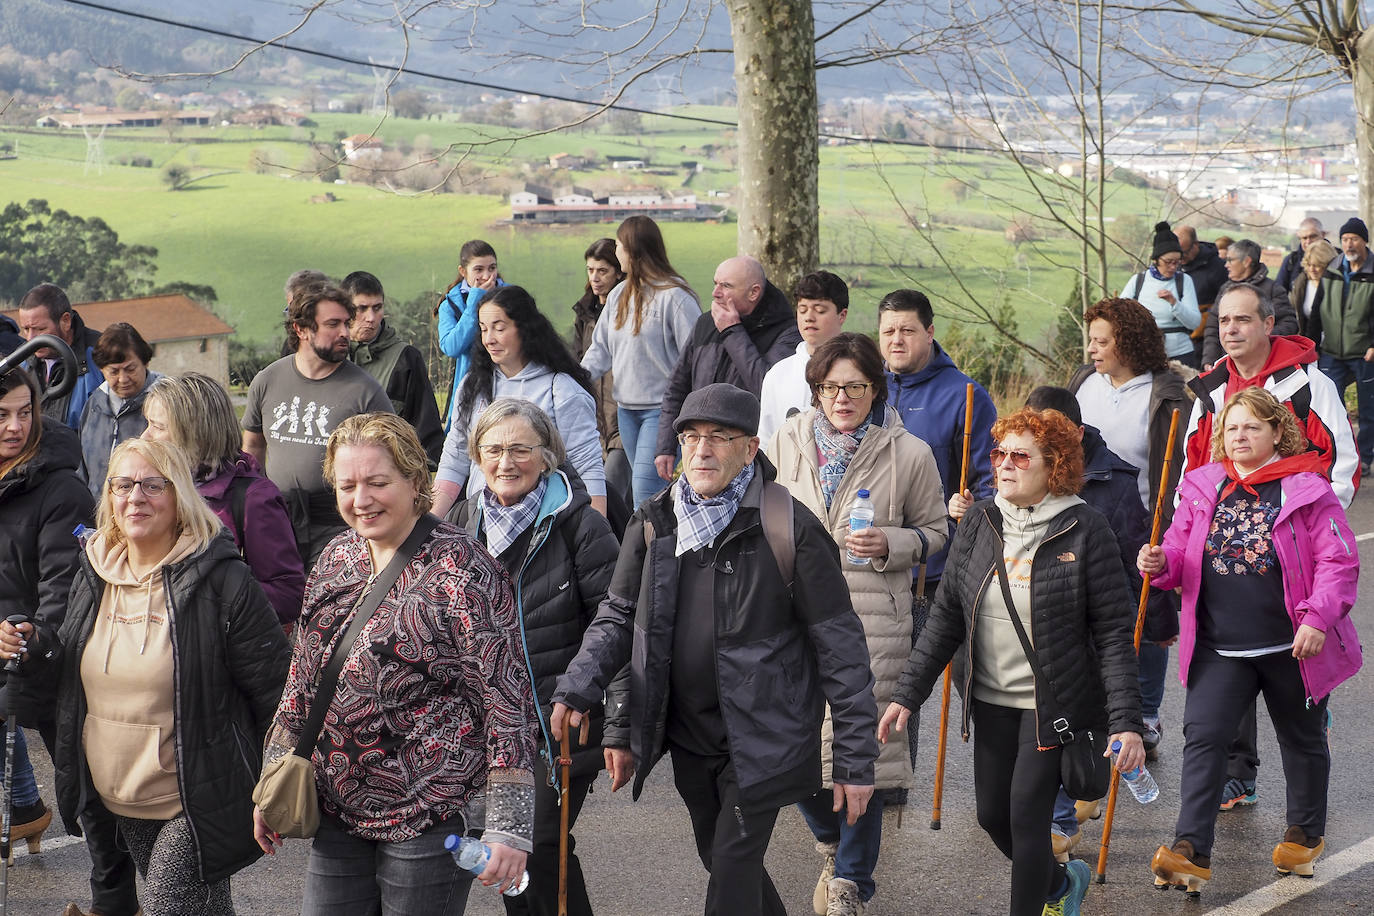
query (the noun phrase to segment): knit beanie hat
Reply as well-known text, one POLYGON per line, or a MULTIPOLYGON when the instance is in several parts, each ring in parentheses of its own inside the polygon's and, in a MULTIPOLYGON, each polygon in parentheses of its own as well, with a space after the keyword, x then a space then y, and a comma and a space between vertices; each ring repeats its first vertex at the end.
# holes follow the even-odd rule
POLYGON ((1367 244, 1369 241, 1369 231, 1364 221, 1358 217, 1352 217, 1341 226, 1338 238, 1347 234, 1359 235, 1367 244))
POLYGON ((1168 221, 1161 221, 1153 228, 1155 232, 1151 257, 1151 262, 1166 254, 1183 252, 1177 236, 1171 229, 1168 221))

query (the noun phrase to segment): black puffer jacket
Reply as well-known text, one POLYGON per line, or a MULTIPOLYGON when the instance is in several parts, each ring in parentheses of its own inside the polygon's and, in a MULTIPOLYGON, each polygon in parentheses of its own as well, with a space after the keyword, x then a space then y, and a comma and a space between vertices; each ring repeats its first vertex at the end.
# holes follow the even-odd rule
MULTIPOLYGON (((38 453, 31 461, 0 479, 0 619, 22 613, 42 625, 56 629, 66 614, 68 596, 78 564, 79 546, 73 532, 78 525, 92 525, 94 510, 92 496, 78 475, 82 452, 76 432, 58 423, 46 420, 43 425, 38 453)), ((15 704, 20 723, 30 726, 53 720, 52 691, 35 678, 15 678, 15 704)))
MULTIPOLYGON (((511 575, 524 628, 526 652, 546 734, 557 679, 577 654, 584 635, 609 587, 620 547, 605 518, 592 508, 584 484, 566 467, 551 475, 536 521, 497 558, 511 575)), ((628 670, 607 687, 607 715, 599 704, 592 709, 591 735, 584 750, 574 746, 574 769, 578 774, 594 772, 602 767, 601 746, 627 747, 629 743, 628 670)), ((481 542, 481 498, 463 501, 458 523, 481 542)))
POLYGON ((676 432, 672 426, 688 393, 713 383, 726 382, 751 392, 757 397, 761 394, 763 379, 769 369, 780 360, 794 354, 801 339, 794 312, 786 296, 770 282, 766 282, 759 303, 751 313, 723 332, 718 331, 710 310, 702 314, 679 358, 662 399, 656 455, 675 455, 677 451, 676 432))
MULTIPOLYGON (((1286 289, 1278 285, 1268 274, 1268 265, 1258 264, 1253 274, 1243 280, 1237 281, 1228 280, 1220 286, 1215 297, 1218 303, 1231 288, 1246 285, 1253 287, 1263 301, 1267 301, 1273 309, 1275 320, 1271 335, 1281 336, 1299 333, 1297 313, 1289 301, 1286 289)), ((1225 356, 1219 337, 1218 324, 1218 310, 1214 308, 1205 316, 1205 332, 1202 359, 1204 366, 1213 364, 1225 356)))
MULTIPOLYGON (((1133 645, 1134 605, 1126 589, 1118 546, 1106 521, 1097 511, 1078 503, 1056 515, 1033 557, 1031 576, 1031 639, 1051 688, 1036 684, 1038 744, 1043 747, 1057 746, 1053 720, 1065 716, 1074 729, 1107 727, 1110 734, 1142 730, 1137 663, 1133 645)), ((987 589, 999 589, 994 565, 1004 549, 1001 513, 991 498, 973 504, 957 528, 945 573, 925 625, 898 684, 893 700, 910 709, 919 709, 945 667, 962 647, 964 697, 968 698, 973 670, 972 651, 978 610, 987 589)), ((962 736, 968 739, 971 704, 965 699, 962 736)))
MULTIPOLYGON (((827 701, 834 722, 833 771, 836 783, 873 786, 876 755, 876 706, 863 627, 852 606, 834 542, 826 529, 804 505, 793 501, 796 581, 789 595, 763 533, 760 506, 763 482, 775 478, 774 468, 760 452, 755 463, 756 472, 733 518, 715 541, 715 633, 715 673, 722 717, 743 808, 754 810, 790 804, 821 789, 821 723, 827 701)), ((582 643, 582 649, 559 682, 554 699, 575 710, 587 710, 600 700, 602 689, 627 662, 630 666, 631 748, 637 766, 632 793, 636 799, 664 749, 680 565, 675 555, 677 526, 670 488, 643 503, 630 521, 608 595, 582 643), (645 522, 653 524, 652 544, 645 542, 645 522)))
MULTIPOLYGON (((180 796, 189 825, 200 878, 207 883, 227 878, 262 855, 253 837, 251 793, 259 775, 262 751, 287 673, 291 653, 271 605, 239 555, 229 532, 222 529, 208 547, 190 558, 163 568, 173 643, 175 748, 180 796)), ((87 707, 80 673, 81 658, 98 614, 105 586, 83 553, 63 624, 56 632, 40 626, 31 645, 30 665, 58 667, 56 758, 54 762, 57 802, 69 834, 78 835, 77 815, 96 798, 81 740, 87 707)))

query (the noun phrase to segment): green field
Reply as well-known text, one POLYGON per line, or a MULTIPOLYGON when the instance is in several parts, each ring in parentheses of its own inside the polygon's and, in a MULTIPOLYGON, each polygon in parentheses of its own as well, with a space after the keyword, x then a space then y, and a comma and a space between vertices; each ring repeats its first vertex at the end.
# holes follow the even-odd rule
MULTIPOLYGON (((332 185, 301 176, 310 138, 371 131, 377 121, 364 115, 318 114, 315 128, 205 128, 128 130, 105 136, 105 173, 85 172, 85 140, 75 132, 0 129, 0 140, 18 144, 18 159, 0 160, 0 203, 40 198, 84 216, 104 218, 126 243, 150 244, 159 250, 157 281, 208 284, 219 292, 219 312, 250 342, 274 340, 280 328, 283 280, 297 268, 317 268, 337 277, 359 268, 378 274, 391 296, 405 300, 453 281, 458 249, 467 238, 484 237, 496 247, 504 277, 527 287, 561 327, 570 323, 568 307, 582 293, 582 252, 592 240, 615 232, 612 224, 559 227, 517 227, 499 224, 509 213, 501 193, 516 184, 513 178, 488 178, 477 186, 488 193, 407 196, 358 184, 332 185), (209 177, 180 192, 168 191, 161 181, 161 168, 173 160, 209 177), (137 155, 152 159, 153 169, 116 165, 137 155), (256 169, 254 160, 263 155, 280 168, 256 169), (310 202, 328 190, 338 197, 334 203, 310 202)), ((1009 164, 988 155, 939 156, 920 148, 856 145, 821 149, 821 264, 854 281, 851 328, 873 330, 876 301, 890 289, 913 284, 930 292, 945 320, 958 320, 957 302, 1011 302, 1024 335, 1039 337, 1072 286, 1075 256, 1068 236, 1046 225, 1039 240, 1017 251, 1002 233, 1012 206, 1035 207, 1031 190, 1009 164), (909 223, 927 221, 935 213, 929 232, 968 290, 953 282, 931 246, 909 223), (982 190, 956 200, 955 185, 976 181, 982 190)), ((634 137, 582 130, 474 148, 465 168, 510 171, 512 159, 538 161, 555 152, 644 155, 674 168, 684 159, 702 160, 707 170, 691 179, 694 190, 731 189, 738 179, 725 158, 701 155, 704 144, 729 148, 733 132, 649 118, 634 137)), ((713 266, 736 251, 735 224, 663 224, 671 259, 699 292, 708 297, 713 266)), ((424 137, 435 147, 505 134, 505 129, 443 120, 389 119, 376 132, 389 144, 424 137)), ((1154 192, 1113 183, 1108 208, 1113 213, 1156 219, 1154 192)), ((580 184, 609 172, 576 172, 568 178, 580 184)), ((681 182, 675 177, 656 179, 671 188, 681 182)))

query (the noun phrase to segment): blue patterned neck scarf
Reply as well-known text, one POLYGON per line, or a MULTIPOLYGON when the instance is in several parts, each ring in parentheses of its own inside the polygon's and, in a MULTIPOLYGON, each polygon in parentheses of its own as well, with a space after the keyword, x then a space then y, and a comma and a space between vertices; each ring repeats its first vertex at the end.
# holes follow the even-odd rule
POLYGON ((823 410, 816 410, 813 425, 819 460, 819 476, 826 507, 830 508, 834 495, 843 479, 848 466, 873 422, 873 413, 856 429, 850 432, 843 432, 835 428, 826 417, 823 410))
POLYGON ((536 520, 547 486, 548 477, 542 476, 533 490, 513 506, 502 506, 488 486, 482 490, 483 509, 482 532, 485 538, 489 553, 494 557, 498 557, 536 520))
POLYGON ((702 498, 693 488, 684 473, 678 480, 673 502, 678 525, 677 534, 676 556, 695 550, 712 542, 729 523, 737 512, 740 501, 755 474, 754 465, 750 462, 726 487, 720 494, 710 498, 702 498))

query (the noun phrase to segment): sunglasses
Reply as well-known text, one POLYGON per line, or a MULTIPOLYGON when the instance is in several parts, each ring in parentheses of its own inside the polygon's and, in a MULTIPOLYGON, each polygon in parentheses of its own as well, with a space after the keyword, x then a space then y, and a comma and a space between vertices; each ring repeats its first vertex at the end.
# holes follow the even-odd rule
POLYGON ((1034 456, 1023 450, 1005 450, 999 447, 991 450, 990 459, 993 467, 1000 467, 1007 457, 1011 458, 1013 466, 1018 469, 1024 470, 1028 468, 1034 456))

